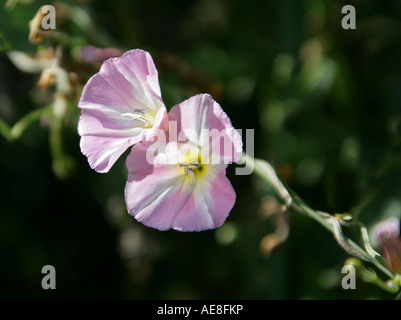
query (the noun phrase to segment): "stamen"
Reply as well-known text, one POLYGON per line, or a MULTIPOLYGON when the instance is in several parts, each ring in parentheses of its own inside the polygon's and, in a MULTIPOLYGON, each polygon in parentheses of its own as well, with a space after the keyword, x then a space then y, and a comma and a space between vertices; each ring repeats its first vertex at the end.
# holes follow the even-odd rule
POLYGON ((195 182, 195 178, 194 167, 197 168, 201 167, 200 166, 199 164, 194 161, 190 163, 186 162, 179 164, 179 167, 184 167, 184 172, 186 176, 189 174, 191 178, 191 182, 193 183, 195 182))
POLYGON ((133 113, 124 113, 120 116, 127 117, 131 120, 136 120, 141 121, 144 123, 145 127, 147 127, 151 126, 152 122, 152 121, 149 120, 144 109, 142 109, 138 108, 133 110, 133 113))
POLYGON ((138 108, 133 110, 135 111, 133 112, 141 114, 145 114, 145 110, 143 109, 138 108))
POLYGON ((191 179, 191 183, 195 183, 195 175, 192 168, 188 168, 187 172, 190 174, 191 179))
POLYGON ((130 118, 132 120, 136 120, 142 118, 142 117, 143 116, 132 113, 123 113, 125 114, 121 114, 121 116, 130 118))

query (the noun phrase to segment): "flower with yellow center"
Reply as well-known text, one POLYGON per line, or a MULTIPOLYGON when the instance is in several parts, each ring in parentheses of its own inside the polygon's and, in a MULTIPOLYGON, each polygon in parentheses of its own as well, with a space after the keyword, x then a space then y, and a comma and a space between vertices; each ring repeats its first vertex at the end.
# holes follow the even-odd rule
POLYGON ((149 143, 135 145, 127 159, 126 163, 129 173, 125 194, 126 201, 129 213, 145 225, 162 230, 174 229, 180 231, 198 231, 216 228, 224 223, 235 202, 235 191, 226 176, 226 168, 229 163, 239 161, 242 151, 242 141, 240 135, 233 127, 230 120, 218 104, 210 95, 204 94, 195 96, 172 108, 169 114, 169 121, 175 123, 179 135, 170 134, 165 148, 157 153, 151 162, 147 154, 150 149, 149 143))

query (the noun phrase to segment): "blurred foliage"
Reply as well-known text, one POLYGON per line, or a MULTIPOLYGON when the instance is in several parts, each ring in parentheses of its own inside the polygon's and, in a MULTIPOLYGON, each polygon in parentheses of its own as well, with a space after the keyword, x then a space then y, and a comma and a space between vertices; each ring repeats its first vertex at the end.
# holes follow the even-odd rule
POLYGON ((375 287, 357 280, 357 290, 342 290, 341 285, 341 268, 347 256, 329 233, 314 222, 294 212, 287 213, 290 228, 287 240, 267 256, 261 250, 262 238, 274 231, 276 222, 266 210, 270 190, 255 176, 234 176, 234 165, 227 170, 237 194, 237 202, 226 223, 220 229, 198 233, 161 232, 144 227, 127 214, 123 196, 126 174, 123 155, 108 174, 98 174, 91 170, 80 150, 76 127, 79 114, 77 104, 83 84, 98 70, 99 64, 83 64, 78 55, 82 46, 115 47, 125 50, 140 48, 150 51, 158 69, 163 98, 168 108, 199 92, 211 93, 227 113, 236 128, 255 130, 255 155, 271 162, 286 183, 314 208, 330 212, 349 212, 370 227, 379 220, 391 216, 401 217, 401 40, 401 2, 397 0, 319 0, 241 1, 237 0, 155 1, 45 1, 13 0, 0 8, 0 116, 10 127, 29 112, 53 103, 55 89, 40 90, 37 86, 40 74, 21 71, 10 60, 7 52, 20 51, 34 55, 56 44, 56 39, 46 39, 39 45, 28 43, 29 23, 41 5, 54 4, 57 11, 57 30, 69 36, 63 43, 62 67, 77 81, 69 95, 63 120, 54 125, 54 119, 44 117, 28 127, 17 141, 0 138, 0 250, 2 263, 0 269, 0 298, 17 298, 242 299, 339 299, 394 298, 375 287), (41 287, 41 267, 47 264, 54 265, 57 271, 57 289, 45 291, 41 287), (341 8, 347 4, 355 5, 357 15, 356 30, 343 30, 341 8))

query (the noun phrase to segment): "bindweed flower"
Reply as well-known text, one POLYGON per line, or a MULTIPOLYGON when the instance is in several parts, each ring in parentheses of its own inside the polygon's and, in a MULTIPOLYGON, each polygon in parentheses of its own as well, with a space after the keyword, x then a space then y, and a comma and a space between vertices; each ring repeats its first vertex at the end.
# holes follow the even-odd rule
POLYGON ((167 122, 167 112, 161 97, 157 70, 149 53, 139 49, 134 49, 117 58, 110 58, 103 63, 99 72, 90 79, 85 86, 78 106, 83 110, 78 125, 78 131, 81 137, 80 145, 82 153, 87 156, 90 166, 98 172, 107 172, 124 151, 131 146, 145 139, 150 138, 167 122))
POLYGON ((180 231, 198 231, 216 228, 224 223, 235 202, 236 196, 234 189, 226 176, 226 168, 228 163, 238 161, 242 152, 242 143, 241 136, 233 127, 230 120, 219 105, 210 95, 202 94, 193 97, 173 107, 169 113, 169 137, 165 146, 159 149, 154 156, 152 146, 156 145, 165 139, 162 131, 157 141, 153 145, 148 142, 135 145, 127 158, 126 164, 129 172, 128 180, 126 185, 125 196, 129 213, 142 223, 147 226, 162 230, 174 229, 180 231), (225 144, 220 144, 223 139, 225 144), (153 157, 148 156, 151 152, 153 157))
POLYGON ((82 111, 77 130, 81 136, 81 150, 87 157, 92 168, 99 172, 107 172, 123 152, 132 145, 133 147, 126 161, 129 174, 125 190, 125 198, 129 213, 145 225, 161 230, 198 231, 216 228, 224 223, 235 202, 236 194, 226 175, 227 164, 240 160, 242 153, 242 142, 240 134, 233 128, 230 120, 216 101, 208 94, 197 95, 173 107, 168 115, 161 96, 156 69, 149 54, 141 50, 132 50, 117 58, 112 58, 104 62, 99 72, 91 78, 85 86, 79 105, 82 111))
POLYGON ((386 261, 388 266, 392 271, 397 273, 401 273, 401 250, 400 227, 400 223, 399 219, 393 217, 380 222, 373 228, 373 233, 378 240, 383 251, 383 255, 386 261))

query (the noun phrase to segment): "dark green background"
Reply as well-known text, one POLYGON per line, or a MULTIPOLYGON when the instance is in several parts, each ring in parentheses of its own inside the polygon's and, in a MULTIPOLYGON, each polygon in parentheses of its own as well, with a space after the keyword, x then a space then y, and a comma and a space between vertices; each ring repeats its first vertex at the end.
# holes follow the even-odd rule
MULTIPOLYGON (((351 212, 369 226, 386 216, 401 216, 401 130, 401 4, 399 0, 332 1, 328 0, 228 1, 130 1, 114 0, 110 1, 64 1, 73 8, 78 6, 88 13, 93 27, 85 32, 68 19, 58 28, 75 39, 65 50, 66 69, 77 71, 72 52, 87 44, 103 47, 113 46, 125 50, 141 48, 151 52, 158 70, 163 98, 168 108, 199 92, 212 93, 231 119, 236 128, 255 130, 255 156, 271 161, 289 186, 314 208, 330 212, 351 212), (357 15, 356 30, 343 30, 341 8, 347 4, 355 5, 357 15), (172 55, 180 67, 169 64, 172 55)), ((273 222, 262 217, 259 210, 263 197, 270 193, 256 176, 234 176, 234 165, 227 172, 237 193, 237 202, 227 221, 229 230, 235 230, 235 238, 228 244, 217 241, 216 230, 197 233, 161 232, 142 226, 127 214, 123 197, 126 178, 125 154, 107 175, 92 171, 80 151, 76 127, 79 111, 73 99, 69 106, 72 118, 65 121, 62 134, 66 153, 74 160, 75 168, 67 178, 60 179, 53 172, 47 127, 37 123, 31 126, 18 141, 10 142, 0 136, 0 299, 116 298, 141 299, 343 299, 393 298, 374 286, 357 281, 357 289, 345 291, 341 287, 341 268, 347 256, 329 233, 316 223, 294 212, 289 212, 290 232, 288 239, 267 258, 260 253, 259 245, 262 238, 274 230, 273 222), (45 291, 41 287, 41 267, 47 264, 55 266, 57 273, 57 289, 45 291)), ((0 8, 0 69, 0 115, 10 126, 31 110, 39 107, 34 98, 39 74, 27 74, 17 69, 6 56, 7 49, 35 53, 39 47, 28 43, 28 23, 41 4, 52 4, 42 0, 29 4, 18 3, 12 11, 0 8)), ((92 68, 83 73, 87 80, 97 69, 92 68)))

